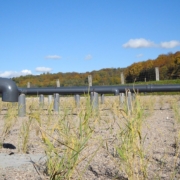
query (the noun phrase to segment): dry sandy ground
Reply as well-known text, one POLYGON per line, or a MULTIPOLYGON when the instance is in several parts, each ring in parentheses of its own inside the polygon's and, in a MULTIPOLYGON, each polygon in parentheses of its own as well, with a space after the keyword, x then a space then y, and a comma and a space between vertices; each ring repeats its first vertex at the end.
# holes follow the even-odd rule
MULTIPOLYGON (((143 109, 147 115, 143 122, 142 132, 144 139, 144 144, 146 155, 148 174, 147 179, 161 179, 165 180, 174 179, 180 179, 180 156, 177 151, 179 144, 177 140, 179 126, 175 119, 174 113, 169 102, 174 97, 170 96, 152 96, 154 97, 144 96, 145 101, 153 98, 153 105, 152 109, 146 107, 146 103, 144 103, 143 109)), ((28 148, 28 153, 24 154, 19 149, 19 132, 22 122, 28 117, 17 118, 19 119, 4 141, 3 146, 0 150, 0 180, 21 179, 28 180, 49 179, 49 177, 43 174, 44 168, 42 165, 46 160, 44 152, 40 144, 41 139, 37 136, 36 136, 34 131, 31 133, 28 148)), ((111 123, 101 123, 95 130, 95 136, 101 137, 103 143, 101 146, 95 141, 91 147, 92 148, 87 149, 88 153, 93 153, 98 147, 99 149, 90 163, 82 177, 82 179, 93 180, 102 180, 119 179, 123 180, 128 179, 126 175, 119 167, 119 163, 121 163, 118 158, 113 144, 117 140, 116 135, 119 131, 119 127, 117 123, 121 117, 114 117, 111 112, 109 107, 103 107, 101 110, 101 117, 102 121, 112 119, 111 123)), ((0 134, 3 130, 4 117, 7 112, 6 108, 2 109, 0 116, 0 134)), ((87 163, 85 159, 79 166, 78 168, 83 168, 87 163)), ((118 101, 118 97, 114 97, 114 100, 118 101)), ((179 103, 179 98, 177 95, 176 99, 179 103)), ((71 179, 77 179, 76 175, 71 179)))

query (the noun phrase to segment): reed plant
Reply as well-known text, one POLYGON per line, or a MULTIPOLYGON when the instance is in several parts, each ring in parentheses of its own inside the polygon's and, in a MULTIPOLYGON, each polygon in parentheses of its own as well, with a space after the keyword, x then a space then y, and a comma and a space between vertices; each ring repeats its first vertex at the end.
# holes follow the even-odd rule
POLYGON ((136 93, 136 98, 132 104, 133 104, 133 110, 130 114, 126 111, 125 110, 123 115, 125 122, 125 126, 120 129, 120 132, 118 136, 119 144, 116 148, 118 156, 119 156, 120 160, 120 167, 126 174, 129 180, 131 180, 146 179, 148 175, 147 172, 147 166, 148 162, 146 160, 143 145, 144 137, 143 139, 142 134, 143 112, 142 106, 140 103, 140 98, 136 93))
MULTIPOLYGON (((132 110, 130 112, 125 100, 123 104, 120 103, 118 98, 107 98, 104 104, 99 107, 99 109, 93 109, 92 105, 90 101, 90 96, 86 96, 81 99, 80 107, 76 107, 73 97, 66 100, 60 98, 60 110, 58 113, 53 111, 53 103, 52 103, 41 108, 36 100, 32 100, 29 104, 27 102, 27 117, 23 119, 20 131, 21 143, 21 150, 26 153, 28 152, 28 146, 31 133, 36 131, 36 135, 40 138, 39 142, 45 153, 47 159, 44 171, 50 180, 67 179, 82 179, 85 169, 93 158, 94 154, 90 155, 85 151, 92 146, 92 141, 95 140, 99 145, 93 153, 97 153, 99 147, 104 147, 109 153, 113 148, 114 152, 112 154, 115 161, 118 159, 119 163, 118 163, 120 170, 124 172, 129 180, 143 180, 149 178, 148 169, 149 161, 145 153, 144 146, 145 137, 142 134, 142 130, 144 119, 152 113, 154 109, 154 98, 152 97, 145 99, 138 94, 136 94, 136 98, 132 103, 132 110), (88 164, 84 168, 80 170, 79 166, 83 162, 88 164), (107 131, 108 134, 101 134, 100 131, 107 131), (119 129, 118 134, 115 128, 119 129), (111 143, 108 141, 111 136, 111 143)), ((7 112, 4 118, 4 126, 2 136, 6 137, 17 120, 17 106, 7 103, 7 112)), ((175 139, 176 154, 171 179, 175 178, 177 171, 179 153, 180 131, 178 130, 175 139)), ((178 123, 180 121, 180 116, 179 105, 176 98, 171 102, 171 106, 178 123)), ((164 107, 164 102, 160 100, 159 105, 164 107)))
POLYGON ((33 97, 31 98, 27 98, 26 105, 26 117, 24 117, 21 119, 20 128, 18 140, 18 147, 19 151, 25 153, 29 153, 29 148, 28 148, 30 144, 30 135, 34 133, 34 130, 37 137, 39 134, 39 130, 37 127, 37 123, 38 125, 38 126, 42 124, 42 120, 41 115, 43 116, 45 115, 43 109, 42 104, 39 104, 37 97, 33 97))
POLYGON ((21 141, 22 145, 22 152, 27 153, 28 151, 28 146, 30 135, 32 120, 32 118, 29 119, 25 120, 24 120, 21 127, 20 132, 20 136, 22 143, 21 141))
MULTIPOLYGON (((93 133, 93 129, 94 123, 93 121, 97 120, 97 115, 95 118, 94 112, 90 103, 90 99, 88 96, 85 104, 86 106, 81 107, 75 120, 72 117, 72 112, 70 107, 72 107, 73 103, 64 104, 61 108, 61 113, 57 114, 52 114, 51 118, 53 118, 51 126, 50 128, 50 123, 47 127, 46 124, 42 124, 38 123, 38 125, 41 136, 42 141, 44 145, 44 150, 47 158, 46 167, 46 172, 52 180, 59 179, 70 179, 75 171, 79 163, 87 157, 81 155, 82 151, 86 149, 88 145, 88 142, 91 137, 93 133)), ((78 172, 80 177, 81 172, 78 172)), ((35 119, 39 122, 41 120, 35 119)))
POLYGON ((3 139, 8 135, 12 128, 15 124, 17 121, 17 103, 6 103, 7 112, 4 117, 4 124, 2 134, 3 139))
POLYGON ((176 121, 174 125, 175 126, 174 128, 176 129, 176 133, 175 134, 173 147, 175 148, 175 155, 172 169, 171 178, 172 180, 175 179, 176 175, 178 171, 178 159, 180 155, 180 106, 177 98, 173 98, 175 99, 172 99, 171 104, 174 115, 176 121))
POLYGON ((178 101, 175 97, 173 100, 172 98, 171 105, 174 115, 175 119, 179 124, 180 122, 180 104, 179 106, 178 101))

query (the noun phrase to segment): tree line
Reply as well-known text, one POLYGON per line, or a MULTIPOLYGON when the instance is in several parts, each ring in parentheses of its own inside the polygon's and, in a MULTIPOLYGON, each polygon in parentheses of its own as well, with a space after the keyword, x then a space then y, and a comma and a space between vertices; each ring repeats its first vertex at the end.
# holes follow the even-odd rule
POLYGON ((16 82, 19 87, 26 87, 29 81, 32 87, 56 87, 56 80, 59 79, 60 81, 60 86, 88 86, 88 75, 92 75, 93 85, 116 85, 121 84, 120 74, 123 72, 125 79, 125 83, 131 83, 135 81, 155 81, 155 67, 159 67, 160 76, 160 80, 176 79, 180 77, 180 51, 175 53, 161 54, 155 60, 149 59, 148 60, 135 63, 125 68, 107 68, 96 71, 81 73, 76 72, 66 73, 61 72, 52 74, 50 73, 44 73, 40 75, 30 75, 17 77, 12 79, 16 82))

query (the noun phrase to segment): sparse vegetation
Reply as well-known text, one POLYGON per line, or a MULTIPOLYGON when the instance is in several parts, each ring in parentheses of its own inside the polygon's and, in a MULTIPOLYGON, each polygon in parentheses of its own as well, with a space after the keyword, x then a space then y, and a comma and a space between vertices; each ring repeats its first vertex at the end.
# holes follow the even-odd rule
POLYGON ((11 129, 12 129, 13 125, 15 125, 15 124, 17 120, 17 104, 15 103, 6 103, 7 112, 4 117, 4 125, 2 135, 3 139, 9 134, 11 129))
MULTIPOLYGON (((104 173, 104 178, 115 179, 122 178, 131 180, 158 179, 162 179, 162 172, 167 169, 167 163, 172 163, 168 166, 167 179, 174 179, 180 176, 178 169, 179 155, 180 130, 179 121, 180 117, 179 110, 179 98, 162 98, 157 101, 155 97, 141 96, 136 93, 136 98, 132 103, 133 109, 131 113, 128 112, 126 100, 120 106, 119 97, 105 97, 105 104, 99 104, 99 109, 94 110, 91 105, 89 96, 82 97, 80 103, 80 107, 76 107, 73 97, 61 98, 59 113, 53 112, 52 107, 52 103, 49 105, 45 102, 44 106, 39 108, 37 98, 31 98, 27 100, 27 115, 19 121, 17 115, 17 105, 12 105, 9 103, 0 103, 4 117, 4 125, 2 132, 4 140, 8 139, 9 132, 13 131, 14 126, 18 123, 19 129, 18 133, 19 141, 19 153, 32 153, 32 147, 37 147, 40 151, 45 153, 46 160, 43 164, 35 165, 42 177, 47 177, 52 180, 63 179, 84 179, 86 175, 87 171, 92 171, 94 175, 98 177, 98 170, 94 168, 92 164, 102 151, 108 154, 103 157, 109 157, 113 161, 115 168, 111 170, 111 174, 104 173), (155 145, 153 140, 149 133, 151 134, 151 124, 147 123, 146 119, 151 117, 155 111, 163 111, 168 103, 168 109, 172 110, 176 121, 172 127, 175 129, 174 138, 171 148, 174 148, 173 161, 170 161, 168 151, 164 149, 161 156, 155 158, 156 151, 152 150, 155 145), (153 166, 160 170, 158 171, 153 171, 153 166), (144 133, 144 127, 146 130, 144 133)), ((153 133, 157 132, 158 139, 165 136, 156 129, 153 133)), ((165 119, 169 121, 170 116, 165 119)), ((99 164, 104 163, 99 160, 99 164)), ((101 168, 110 168, 101 166, 101 168)))
POLYGON ((142 105, 140 105, 139 95, 136 95, 136 99, 133 103, 133 109, 134 109, 131 114, 128 114, 128 113, 124 115, 125 127, 120 129, 120 133, 118 134, 119 144, 117 147, 117 152, 120 159, 122 163, 121 164, 121 169, 123 169, 127 175, 129 180, 140 179, 145 179, 148 177, 147 170, 147 161, 145 158, 145 154, 143 149, 143 145, 144 137, 142 137, 142 130, 143 116, 143 112, 142 105))

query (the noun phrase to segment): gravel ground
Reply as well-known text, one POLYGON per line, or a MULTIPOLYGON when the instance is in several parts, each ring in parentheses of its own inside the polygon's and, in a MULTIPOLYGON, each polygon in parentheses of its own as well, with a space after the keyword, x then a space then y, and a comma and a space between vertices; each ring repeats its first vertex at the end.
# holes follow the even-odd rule
MULTIPOLYGON (((179 126, 176 121, 170 102, 173 96, 152 96, 154 97, 144 96, 145 101, 153 98, 153 104, 152 110, 148 108, 148 110, 144 104, 144 111, 147 116, 143 121, 142 133, 144 138, 144 148, 148 162, 147 167, 148 171, 148 175, 147 179, 161 179, 165 180, 174 179, 180 179, 180 157, 177 151, 179 144, 177 141, 179 126)), ((31 132, 28 148, 28 153, 24 154, 19 149, 19 132, 23 121, 26 120, 26 116, 22 118, 18 118, 17 122, 5 139, 3 146, 0 150, 0 180, 18 179, 31 180, 50 179, 47 175, 43 173, 46 169, 43 165, 46 160, 44 152, 40 143, 41 141, 39 137, 35 135, 35 131, 31 132)), ((120 162, 113 145, 117 140, 116 135, 119 131, 119 127, 116 121, 120 122, 121 117, 114 117, 108 106, 101 108, 101 115, 102 122, 95 130, 95 139, 91 146, 85 151, 83 155, 88 154, 92 155, 98 149, 97 153, 94 156, 90 163, 86 159, 77 167, 82 170, 88 164, 85 172, 82 176, 82 179, 93 180, 108 180, 112 179, 127 180, 127 176, 124 172, 120 170, 119 165, 120 162), (102 146, 100 145, 97 137, 101 137, 102 146), (105 123, 107 120, 112 120, 108 123, 105 123)), ((2 109, 0 116, 0 132, 3 132, 4 117, 7 112, 6 108, 2 109)), ((78 179, 78 175, 76 173, 72 179, 78 179)), ((177 101, 179 102, 178 96, 176 96, 177 101)))

